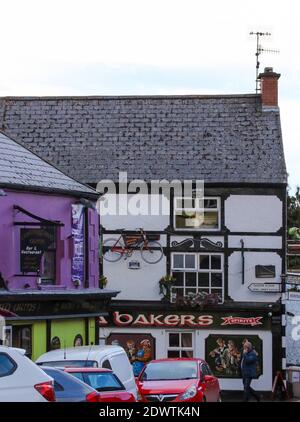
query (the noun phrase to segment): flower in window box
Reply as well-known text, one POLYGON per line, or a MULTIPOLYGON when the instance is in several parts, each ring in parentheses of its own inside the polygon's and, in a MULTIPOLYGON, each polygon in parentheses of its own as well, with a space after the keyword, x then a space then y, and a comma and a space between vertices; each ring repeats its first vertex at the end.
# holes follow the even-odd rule
POLYGON ((102 289, 104 289, 106 286, 108 282, 108 280, 106 276, 102 275, 99 279, 99 287, 102 289))
POLYGON ((201 291, 197 293, 190 293, 182 298, 182 300, 181 304, 184 306, 188 306, 194 308, 198 307, 202 309, 204 306, 209 305, 217 305, 220 301, 221 299, 218 293, 209 293, 201 291))

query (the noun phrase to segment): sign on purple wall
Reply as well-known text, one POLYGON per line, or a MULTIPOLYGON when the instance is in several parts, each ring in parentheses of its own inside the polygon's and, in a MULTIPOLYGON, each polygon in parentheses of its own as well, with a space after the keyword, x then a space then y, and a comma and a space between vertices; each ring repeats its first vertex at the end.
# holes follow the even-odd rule
POLYGON ((72 261, 72 281, 76 286, 83 285, 84 281, 84 227, 84 206, 80 204, 72 204, 72 233, 74 245, 74 251, 72 261))

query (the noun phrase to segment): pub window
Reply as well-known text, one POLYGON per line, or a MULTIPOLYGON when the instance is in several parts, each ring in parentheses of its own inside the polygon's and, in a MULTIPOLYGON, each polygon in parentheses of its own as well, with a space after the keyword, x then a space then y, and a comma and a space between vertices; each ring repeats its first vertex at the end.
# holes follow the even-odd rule
POLYGON ((274 265, 256 265, 255 268, 255 274, 256 278, 275 278, 276 274, 275 267, 274 265))
POLYGON ((27 326, 22 325, 18 326, 13 326, 12 335, 12 346, 18 348, 25 349, 27 353, 25 353, 27 357, 31 358, 32 352, 32 330, 31 326, 27 326))
POLYGON ((177 297, 182 297, 201 292, 205 292, 209 294, 214 293, 218 294, 220 303, 223 303, 224 293, 223 257, 223 254, 213 253, 200 253, 196 254, 184 253, 174 253, 172 256, 172 274, 176 280, 171 290, 171 294, 172 302, 175 302, 177 297))
POLYGON ((57 227, 53 226, 47 226, 49 227, 37 228, 20 228, 20 270, 22 274, 35 273, 39 275, 43 284, 54 284, 56 280, 56 262, 57 240, 57 227))
POLYGON ((193 358, 193 332, 168 332, 168 343, 167 358, 193 358))
POLYGON ((220 198, 215 197, 195 198, 188 198, 178 197, 174 199, 174 223, 175 229, 182 230, 220 230, 220 198))

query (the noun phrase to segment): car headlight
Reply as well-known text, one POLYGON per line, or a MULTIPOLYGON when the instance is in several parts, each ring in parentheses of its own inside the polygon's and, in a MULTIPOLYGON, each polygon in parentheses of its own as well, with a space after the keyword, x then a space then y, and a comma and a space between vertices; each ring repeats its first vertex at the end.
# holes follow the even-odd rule
POLYGON ((185 390, 185 392, 180 395, 180 399, 185 400, 190 399, 196 396, 197 392, 197 389, 195 385, 193 385, 189 387, 185 390))

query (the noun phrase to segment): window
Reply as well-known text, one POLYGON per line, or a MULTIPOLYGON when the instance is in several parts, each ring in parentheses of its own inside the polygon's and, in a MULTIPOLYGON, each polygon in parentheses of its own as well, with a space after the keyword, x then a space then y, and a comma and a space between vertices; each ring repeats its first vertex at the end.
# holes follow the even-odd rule
POLYGON ((175 297, 183 297, 191 294, 195 294, 203 291, 209 294, 214 293, 218 294, 220 298, 220 302, 223 302, 224 293, 223 272, 223 254, 211 253, 200 253, 196 254, 184 253, 174 253, 172 256, 172 275, 177 279, 172 289, 172 301, 175 301, 175 297))
POLYGON ((220 198, 212 197, 205 197, 204 199, 198 198, 184 198, 174 198, 174 223, 175 229, 182 230, 220 230, 220 198))
POLYGON ((0 353, 0 377, 3 377, 11 375, 16 369, 17 367, 16 363, 6 354, 4 353, 0 353))
POLYGON ((20 270, 22 274, 35 273, 35 274, 39 273, 42 283, 49 284, 55 283, 56 275, 56 259, 57 237, 57 228, 53 226, 49 226, 41 228, 20 228, 20 270))
POLYGON ((168 332, 168 358, 175 358, 180 357, 193 358, 193 333, 189 332, 168 332))
POLYGON ((31 358, 32 350, 32 331, 31 326, 27 326, 22 325, 18 326, 13 326, 12 335, 12 343, 13 347, 24 349, 26 350, 26 356, 30 358, 31 358))
POLYGON ((112 368, 108 359, 106 359, 102 364, 102 368, 103 368, 107 369, 112 370, 112 368))

